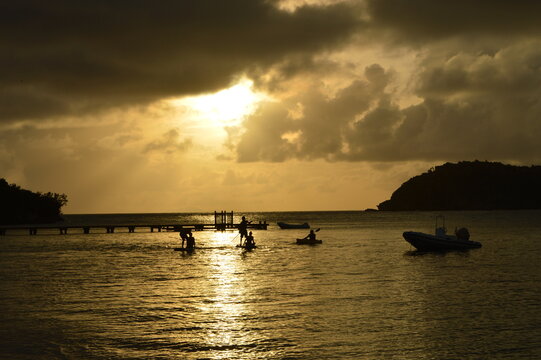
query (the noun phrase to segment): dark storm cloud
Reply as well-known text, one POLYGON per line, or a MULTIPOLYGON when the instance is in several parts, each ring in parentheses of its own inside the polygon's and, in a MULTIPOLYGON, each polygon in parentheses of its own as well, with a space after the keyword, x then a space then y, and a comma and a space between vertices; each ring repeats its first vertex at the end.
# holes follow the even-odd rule
POLYGON ((506 0, 466 0, 444 1, 422 0, 370 0, 366 2, 371 25, 378 29, 394 31, 394 36, 409 42, 416 42, 445 37, 469 34, 487 35, 492 36, 512 35, 530 33, 536 35, 541 34, 541 23, 538 16, 541 11, 541 3, 537 1, 523 0, 510 1, 506 0))
POLYGON ((240 73, 267 66, 295 54, 308 54, 331 48, 347 39, 359 25, 358 14, 351 5, 339 4, 323 7, 300 6, 295 12, 280 11, 271 1, 255 0, 140 1, 119 1, 101 0, 89 2, 55 0, 45 1, 22 1, 2 2, 0 6, 0 91, 1 99, 0 121, 61 115, 122 105, 148 102, 162 97, 183 95, 216 90, 227 85, 240 73))

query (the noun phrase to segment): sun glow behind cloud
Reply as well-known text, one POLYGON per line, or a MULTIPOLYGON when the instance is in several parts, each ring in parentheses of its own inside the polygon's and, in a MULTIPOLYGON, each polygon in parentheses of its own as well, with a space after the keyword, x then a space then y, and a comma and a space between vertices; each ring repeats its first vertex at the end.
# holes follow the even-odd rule
POLYGON ((242 79, 236 84, 228 88, 215 93, 172 100, 173 105, 184 107, 189 110, 190 116, 202 122, 202 127, 219 127, 239 125, 243 118, 255 111, 258 103, 268 97, 264 94, 253 91, 253 81, 246 79, 242 79))

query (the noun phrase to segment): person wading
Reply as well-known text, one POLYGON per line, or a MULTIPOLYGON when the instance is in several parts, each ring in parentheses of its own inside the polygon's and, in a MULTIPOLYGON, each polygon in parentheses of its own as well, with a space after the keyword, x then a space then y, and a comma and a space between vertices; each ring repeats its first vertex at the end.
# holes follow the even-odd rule
POLYGON ((189 231, 184 229, 181 229, 179 233, 180 238, 181 238, 182 243, 181 247, 184 248, 186 239, 187 239, 189 231))
POLYGON ((242 245, 242 240, 248 236, 247 227, 248 229, 248 224, 252 222, 251 221, 247 221, 245 217, 246 216, 242 216, 242 220, 239 225, 238 227, 240 236, 240 245, 242 245))

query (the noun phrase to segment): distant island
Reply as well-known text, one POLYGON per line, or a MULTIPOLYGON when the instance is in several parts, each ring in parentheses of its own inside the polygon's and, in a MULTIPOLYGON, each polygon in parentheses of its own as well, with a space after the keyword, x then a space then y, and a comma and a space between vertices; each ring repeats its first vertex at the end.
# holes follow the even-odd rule
POLYGON ((9 184, 4 178, 0 178, 0 225, 13 224, 22 224, 45 223, 55 222, 62 219, 61 209, 67 202, 67 197, 65 194, 32 192, 21 188, 14 184, 9 184))
POLYGON ((427 172, 412 178, 404 183, 394 192, 389 200, 384 201, 378 205, 378 210, 389 211, 406 211, 419 210, 423 211, 454 210, 541 209, 541 166, 516 166, 504 164, 498 162, 478 161, 465 161, 457 163, 446 163, 431 169, 427 172))

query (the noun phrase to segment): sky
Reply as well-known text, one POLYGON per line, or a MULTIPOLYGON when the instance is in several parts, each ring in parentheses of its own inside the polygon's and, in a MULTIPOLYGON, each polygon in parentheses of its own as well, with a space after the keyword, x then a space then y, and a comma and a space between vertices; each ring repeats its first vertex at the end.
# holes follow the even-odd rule
POLYGON ((538 19, 541 3, 527 0, 466 0, 444 1, 422 0, 199 0, 195 1, 97 0, 91 2, 59 0, 41 1, 2 1, 0 12, 0 178, 34 191, 66 193, 69 202, 63 213, 210 212, 217 210, 252 211, 359 210, 376 207, 406 180, 442 163, 477 159, 524 165, 541 164, 541 23, 538 19))

